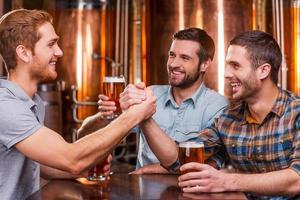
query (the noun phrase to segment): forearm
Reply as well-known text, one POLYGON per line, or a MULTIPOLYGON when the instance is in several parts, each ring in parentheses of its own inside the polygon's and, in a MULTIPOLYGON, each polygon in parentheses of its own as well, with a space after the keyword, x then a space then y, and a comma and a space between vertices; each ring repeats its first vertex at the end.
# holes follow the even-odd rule
POLYGON ((78 138, 81 138, 91 133, 96 131, 101 128, 105 127, 109 122, 106 118, 101 115, 101 113, 97 113, 97 114, 87 117, 83 122, 81 127, 78 130, 78 138))
POLYGON ((168 170, 167 170, 160 165, 159 163, 154 163, 156 164, 152 164, 146 165, 130 173, 131 174, 169 174, 168 170))
POLYGON ((15 145, 22 153, 33 160, 37 161, 42 164, 64 171, 74 174, 79 174, 105 159, 112 150, 127 134, 130 129, 140 122, 140 117, 131 111, 129 110, 112 122, 106 127, 86 136, 71 144, 66 142, 60 135, 45 127, 41 128, 34 134, 25 140, 15 145))
POLYGON ((294 195, 300 193, 300 177, 294 170, 290 169, 281 170, 267 173, 259 174, 226 174, 228 182, 226 183, 228 190, 232 191, 236 191, 251 192, 260 194, 265 195, 294 195))
POLYGON ((82 177, 79 175, 75 175, 68 172, 57 169, 43 165, 41 163, 40 168, 41 173, 40 173, 42 178, 47 179, 57 179, 55 178, 64 179, 72 179, 82 177))
POLYGON ((76 164, 78 172, 82 171, 95 164, 105 159, 108 155, 115 147, 128 133, 134 126, 140 122, 140 117, 136 114, 129 111, 126 111, 116 119, 109 124, 108 126, 82 138, 72 144, 72 156, 74 164, 76 164))
POLYGON ((167 135, 161 129, 152 118, 149 119, 140 123, 140 126, 144 134, 151 149, 163 166, 169 166, 174 163, 177 159, 178 155, 178 151, 175 142, 167 135))

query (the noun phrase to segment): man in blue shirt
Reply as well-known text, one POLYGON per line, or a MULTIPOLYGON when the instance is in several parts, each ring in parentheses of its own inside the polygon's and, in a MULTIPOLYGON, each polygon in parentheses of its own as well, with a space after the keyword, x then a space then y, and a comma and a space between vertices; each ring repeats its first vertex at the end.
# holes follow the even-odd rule
MULTIPOLYGON (((173 36, 173 40, 169 52, 169 57, 167 63, 168 76, 170 85, 159 85, 150 87, 157 98, 157 109, 155 114, 150 119, 140 123, 139 130, 140 133, 151 132, 151 126, 157 126, 161 129, 177 143, 193 139, 196 139, 197 133, 201 130, 211 125, 214 119, 220 115, 220 114, 227 105, 227 100, 221 95, 214 91, 207 88, 203 82, 203 77, 207 68, 209 67, 213 59, 215 47, 212 38, 203 30, 196 28, 190 28, 176 32, 173 36)), ((136 169, 139 169, 133 173, 162 173, 167 171, 158 164, 159 162, 151 150, 145 137, 146 134, 140 134, 139 147, 136 169)), ((120 102, 122 109, 125 110, 132 105, 140 103, 145 97, 144 84, 139 84, 135 85, 129 84, 121 95, 120 102)), ((99 110, 106 114, 110 115, 115 108, 113 102, 109 102, 107 97, 100 95, 99 110)), ((168 152, 172 154, 177 152, 168 152)))

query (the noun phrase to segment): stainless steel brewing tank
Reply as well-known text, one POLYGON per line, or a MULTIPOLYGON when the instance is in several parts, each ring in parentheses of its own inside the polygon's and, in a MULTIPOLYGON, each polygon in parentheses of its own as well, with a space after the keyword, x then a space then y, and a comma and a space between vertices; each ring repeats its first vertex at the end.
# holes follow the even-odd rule
POLYGON ((102 79, 107 73, 111 63, 107 62, 107 57, 113 59, 114 51, 114 46, 115 26, 113 26, 115 18, 115 1, 57 1, 56 6, 55 26, 57 33, 60 37, 59 44, 64 53, 63 57, 59 59, 57 70, 59 75, 58 79, 64 81, 63 94, 63 127, 64 137, 68 140, 74 140, 76 131, 83 119, 97 112, 97 104, 98 96, 102 88, 102 79))

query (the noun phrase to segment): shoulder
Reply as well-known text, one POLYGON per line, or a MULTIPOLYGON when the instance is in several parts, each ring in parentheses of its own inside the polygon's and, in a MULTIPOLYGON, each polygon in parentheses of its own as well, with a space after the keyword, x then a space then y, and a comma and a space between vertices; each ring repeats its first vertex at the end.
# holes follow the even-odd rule
POLYGON ((239 121, 243 119, 244 113, 244 102, 236 102, 228 101, 228 106, 223 109, 218 118, 219 118, 219 122, 224 123, 224 121, 227 125, 227 123, 231 123, 233 121, 239 121))
POLYGON ((156 98, 161 98, 159 97, 165 96, 167 95, 170 88, 170 86, 168 85, 153 85, 148 87, 153 91, 154 96, 156 96, 156 98))
POLYGON ((300 100, 300 96, 290 91, 286 90, 282 90, 282 91, 286 97, 286 98, 290 103, 294 103, 299 104, 300 100))
POLYGON ((290 91, 286 90, 281 90, 282 94, 282 98, 280 100, 279 105, 284 107, 285 112, 296 112, 300 114, 300 97, 296 94, 290 91))
POLYGON ((300 120, 300 97, 296 94, 289 91, 284 91, 287 96, 287 100, 286 100, 281 103, 286 104, 286 112, 290 112, 293 113, 299 117, 299 122, 300 120))
POLYGON ((8 103, 21 102, 21 100, 20 100, 12 93, 7 89, 5 88, 0 88, 0 100, 1 104, 0 105, 3 105, 3 103, 8 103))
POLYGON ((7 88, 0 88, 0 101, 3 101, 16 98, 7 88))
POLYGON ((24 101, 18 98, 11 93, 10 92, 9 90, 0 88, 0 121, 7 120, 14 120, 19 118, 25 115, 31 114, 30 108, 28 107, 24 101))
POLYGON ((284 90, 282 90, 283 95, 284 97, 280 103, 280 106, 283 106, 283 112, 281 113, 282 115, 285 119, 287 122, 287 119, 292 120, 293 123, 297 131, 298 130, 300 129, 300 96, 290 91, 284 90))
POLYGON ((225 97, 213 90, 205 87, 202 94, 201 95, 197 101, 197 104, 200 109, 203 110, 203 119, 207 121, 208 123, 208 125, 210 125, 214 119, 219 117, 224 111, 227 107, 228 105, 228 101, 225 97))
POLYGON ((227 98, 215 91, 209 88, 205 88, 205 94, 204 98, 207 100, 208 106, 209 106, 216 107, 214 106, 221 107, 227 107, 228 103, 228 102, 227 98))
POLYGON ((13 110, 18 111, 19 106, 22 101, 21 101, 8 90, 9 89, 4 88, 0 88, 0 115, 5 113, 2 112, 6 110, 8 111, 13 110))

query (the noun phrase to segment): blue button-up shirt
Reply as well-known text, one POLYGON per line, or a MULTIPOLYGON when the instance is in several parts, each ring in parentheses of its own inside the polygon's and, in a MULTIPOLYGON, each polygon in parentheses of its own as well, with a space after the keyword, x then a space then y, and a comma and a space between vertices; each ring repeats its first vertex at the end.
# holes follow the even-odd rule
MULTIPOLYGON (((153 118, 163 131, 177 143, 189 140, 196 139, 199 131, 211 125, 215 118, 219 116, 228 104, 226 98, 202 84, 192 96, 181 103, 181 105, 177 105, 172 94, 172 87, 167 85, 163 86, 152 86, 153 93, 157 98, 157 108, 156 112, 153 116, 153 118)), ((140 133, 138 158, 136 167, 139 168, 146 165, 159 162, 155 155, 153 153, 148 145, 144 135, 140 133)), ((138 131, 142 133, 142 130, 138 131)))

